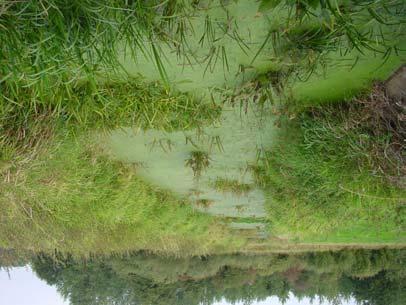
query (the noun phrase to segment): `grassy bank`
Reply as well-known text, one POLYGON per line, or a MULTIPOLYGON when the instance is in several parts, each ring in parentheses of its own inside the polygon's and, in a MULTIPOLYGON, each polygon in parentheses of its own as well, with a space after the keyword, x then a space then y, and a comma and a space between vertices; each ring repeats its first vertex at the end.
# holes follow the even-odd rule
POLYGON ((163 190, 148 185, 136 176, 136 166, 126 165, 107 159, 89 137, 59 136, 51 147, 25 167, 19 168, 0 183, 1 188, 0 207, 2 211, 0 225, 0 242, 2 246, 48 252, 55 248, 75 254, 120 252, 135 249, 141 249, 180 256, 207 254, 236 247, 241 241, 227 239, 227 230, 211 217, 197 212, 187 203, 163 190))
POLYGON ((107 132, 111 129, 123 126, 172 130, 186 130, 214 120, 220 115, 220 108, 212 103, 205 103, 193 95, 170 90, 155 82, 149 84, 137 78, 126 82, 105 82, 98 85, 96 95, 89 91, 86 83, 77 87, 64 107, 47 108, 25 115, 23 121, 13 121, 13 116, 5 115, 0 118, 1 128, 0 208, 2 212, 0 218, 0 243, 2 247, 29 249, 37 251, 51 251, 55 248, 80 255, 96 252, 126 251, 132 249, 141 249, 182 256, 210 253, 238 246, 242 240, 229 240, 224 227, 209 216, 198 213, 187 203, 165 191, 147 184, 136 176, 137 165, 112 161, 102 149, 98 134, 107 132))
MULTIPOLYGON (((312 243, 381 243, 386 242, 405 243, 404 232, 406 228, 406 212, 404 207, 406 198, 405 186, 404 123, 400 122, 401 111, 392 109, 395 102, 386 98, 381 85, 406 59, 401 36, 395 35, 391 42, 395 48, 399 48, 397 53, 386 54, 378 52, 353 50, 349 52, 342 52, 338 49, 322 49, 323 56, 319 57, 310 66, 312 47, 308 48, 303 59, 299 54, 294 73, 285 72, 287 77, 280 79, 276 85, 271 82, 272 88, 282 93, 281 104, 276 105, 281 129, 272 149, 264 152, 259 166, 251 167, 259 183, 269 193, 268 211, 269 231, 281 240, 293 240, 312 243), (311 75, 306 64, 312 68, 311 75)), ((311 38, 309 42, 316 42, 319 34, 321 43, 326 42, 320 23, 303 24, 290 29, 304 39, 311 38), (311 26, 319 29, 315 33, 311 26)), ((383 30, 391 37, 391 27, 387 27, 383 30)), ((366 26, 361 22, 357 27, 361 29, 366 26)), ((300 41, 296 47, 305 47, 300 41)), ((395 32, 405 26, 400 24, 395 32)), ((378 50, 383 46, 377 43, 378 50)), ((346 42, 340 41, 342 47, 346 42)))
POLYGON ((404 159, 401 155, 402 146, 392 150, 393 138, 391 131, 386 129, 379 133, 375 132, 381 127, 375 120, 373 125, 366 119, 369 111, 375 112, 378 108, 368 109, 361 105, 350 106, 343 103, 332 106, 325 106, 306 113, 301 113, 294 119, 284 121, 279 135, 272 149, 265 152, 260 167, 254 167, 257 180, 269 194, 268 211, 271 233, 283 239, 305 242, 360 243, 405 242, 404 233, 406 222, 405 200, 406 194, 403 184, 404 176, 404 159))

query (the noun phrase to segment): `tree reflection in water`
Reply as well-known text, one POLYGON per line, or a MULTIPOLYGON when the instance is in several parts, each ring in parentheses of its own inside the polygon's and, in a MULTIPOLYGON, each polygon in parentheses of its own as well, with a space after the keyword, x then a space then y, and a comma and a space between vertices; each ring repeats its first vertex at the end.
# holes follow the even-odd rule
MULTIPOLYGON (((248 304, 274 296, 278 297, 281 303, 293 295, 300 299, 306 297, 313 299, 320 298, 338 304, 351 298, 356 300, 358 304, 379 305, 403 305, 406 298, 406 270, 405 266, 406 250, 382 250, 346 250, 335 252, 319 252, 296 254, 280 254, 255 256, 227 255, 182 259, 162 257, 139 253, 88 258, 81 260, 59 254, 53 257, 43 254, 34 256, 31 260, 31 264, 39 277, 51 285, 55 285, 61 294, 70 301, 71 305, 108 305, 153 304, 178 305, 211 304, 216 301, 225 300, 230 303, 241 302, 248 304)), ((6 264, 2 258, 2 266, 6 264)))

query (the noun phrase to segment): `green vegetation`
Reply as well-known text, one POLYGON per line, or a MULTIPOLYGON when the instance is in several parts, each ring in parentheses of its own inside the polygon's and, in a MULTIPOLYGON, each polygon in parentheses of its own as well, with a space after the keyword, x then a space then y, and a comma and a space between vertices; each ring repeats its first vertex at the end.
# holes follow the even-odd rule
POLYGON ((300 111, 310 107, 321 106, 325 104, 338 103, 350 100, 355 96, 368 93, 375 82, 385 80, 406 60, 406 56, 403 51, 403 57, 397 56, 392 56, 385 61, 379 56, 370 54, 368 57, 361 57, 360 62, 353 67, 356 56, 352 55, 344 57, 338 54, 333 57, 329 65, 328 69, 320 69, 316 72, 305 82, 297 82, 292 85, 290 96, 291 100, 289 105, 294 107, 296 111, 300 111))
POLYGON ((209 156, 207 152, 195 150, 190 153, 190 157, 186 160, 185 165, 191 168, 193 171, 194 176, 198 178, 201 174, 210 164, 210 160, 209 156))
POLYGON ((385 129, 380 133, 376 132, 386 122, 368 121, 368 111, 376 111, 377 107, 367 109, 360 105, 349 107, 342 104, 323 108, 299 115, 296 119, 285 122, 273 149, 265 152, 261 163, 253 168, 257 180, 270 195, 268 206, 270 229, 275 235, 300 241, 315 242, 362 243, 405 242, 403 233, 406 223, 404 204, 406 193, 402 186, 404 175, 402 156, 397 162, 388 167, 388 158, 395 162, 397 154, 402 153, 390 147, 393 142, 389 129, 385 129))
MULTIPOLYGON (((270 26, 267 38, 263 45, 263 49, 270 49, 272 59, 279 64, 279 73, 285 76, 277 82, 287 85, 283 93, 289 105, 297 111, 302 111, 310 107, 349 100, 354 96, 368 92, 374 82, 386 80, 406 59, 404 34, 405 30, 405 7, 403 2, 396 0, 392 1, 368 0, 361 3, 354 1, 321 1, 303 0, 295 1, 281 0, 273 1, 263 0, 260 8, 264 13, 276 11, 284 18, 278 18, 270 26)), ((281 90, 273 84, 274 89, 281 90)))
POLYGON ((401 111, 385 95, 381 84, 405 61, 404 40, 402 32, 404 21, 398 13, 405 9, 400 2, 364 1, 362 10, 350 1, 340 2, 338 8, 330 1, 262 1, 262 7, 264 11, 289 7, 296 12, 296 17, 283 25, 284 31, 279 35, 281 25, 272 28, 270 33, 274 55, 286 59, 279 72, 261 73, 259 80, 263 88, 256 94, 268 96, 270 87, 282 96, 276 104, 274 112, 281 115, 277 123, 281 129, 272 149, 265 151, 260 162, 249 166, 257 182, 270 195, 267 206, 268 212, 269 232, 283 239, 304 242, 358 243, 405 242, 404 235, 406 220, 404 205, 406 197, 405 187, 404 124, 399 121, 401 111), (330 18, 331 24, 325 21, 330 18))
POLYGON ((211 217, 197 212, 188 204, 165 191, 149 185, 136 177, 136 165, 126 165, 107 159, 104 153, 87 137, 75 137, 67 136, 56 141, 56 146, 48 148, 46 154, 40 156, 25 166, 9 173, 7 181, 1 181, 0 205, 2 212, 0 218, 0 242, 3 247, 7 247, 52 252, 55 248, 78 255, 86 255, 90 253, 109 253, 113 251, 124 251, 136 249, 143 249, 158 253, 163 253, 181 256, 204 254, 228 250, 240 245, 242 240, 230 240, 224 227, 211 217))
MULTIPOLYGON (((3 90, 1 95, 3 99, 19 99, 19 89, 23 87, 28 88, 33 92, 32 96, 38 99, 37 103, 49 104, 49 92, 63 90, 67 93, 74 87, 74 81, 84 77, 90 80, 93 88, 97 86, 96 77, 98 72, 104 72, 103 69, 116 70, 120 67, 117 55, 125 49, 127 56, 134 56, 138 53, 148 54, 153 60, 163 74, 158 41, 165 41, 177 45, 180 41, 184 43, 187 17, 194 13, 195 7, 182 0, 158 1, 160 0, 146 1, 87 0, 81 1, 53 0, 18 2, 5 0, 1 2, 0 21, 1 28, 0 39, 4 44, 0 54, 1 59, 0 72, 3 90)), ((25 108, 32 108, 32 101, 19 101, 25 103, 25 108)))
POLYGON ((243 302, 248 304, 255 300, 264 300, 268 297, 275 296, 281 301, 288 299, 289 292, 300 299, 304 297, 314 298, 319 297, 338 304, 344 299, 351 297, 357 302, 378 305, 401 305, 405 298, 404 250, 351 250, 336 252, 308 253, 291 255, 251 256, 235 255, 200 257, 184 259, 165 258, 140 254, 134 254, 125 256, 97 257, 84 261, 78 261, 71 258, 40 256, 32 259, 32 265, 37 274, 50 285, 55 285, 61 294, 70 300, 72 305, 98 304, 114 300, 117 304, 128 304, 135 300, 141 304, 211 304, 220 299, 224 299, 231 303, 243 302))
MULTIPOLYGON (((2 160, 0 171, 0 207, 2 211, 0 241, 3 247, 51 251, 55 248, 83 255, 93 252, 123 251, 130 249, 147 249, 151 251, 183 255, 210 253, 215 249, 220 250, 227 242, 224 228, 208 216, 197 213, 188 204, 163 190, 156 189, 136 177, 136 166, 123 164, 108 159, 108 153, 101 150, 100 138, 95 131, 104 132, 120 126, 137 126, 141 128, 155 128, 169 130, 185 130, 216 119, 220 113, 220 108, 212 103, 208 104, 191 95, 166 89, 158 83, 147 83, 135 78, 126 82, 105 82, 100 86, 96 94, 92 94, 86 83, 77 86, 65 107, 51 111, 38 109, 37 117, 27 116, 22 123, 17 120, 13 122, 11 117, 2 117, 3 127, 2 145, 0 149, 2 160), (191 253, 182 249, 189 248, 191 253)), ((242 241, 234 240, 232 244, 237 245, 242 241)))
MULTIPOLYGON (((377 108, 383 113, 389 109, 379 94, 366 98, 375 81, 387 78, 406 58, 402 46, 405 7, 403 1, 340 1, 338 6, 330 1, 261 1, 259 15, 242 17, 269 19, 262 42, 252 41, 249 27, 246 43, 238 31, 239 21, 227 9, 226 1, 219 1, 220 9, 211 12, 225 17, 211 20, 210 13, 211 1, 126 1, 102 0, 68 1, 64 0, 22 1, 7 1, 0 2, 0 41, 4 42, 0 54, 0 246, 48 252, 57 249, 79 255, 117 251, 144 250, 178 256, 202 255, 243 250, 247 239, 230 232, 222 219, 197 212, 188 201, 137 177, 137 169, 144 164, 125 164, 117 161, 105 150, 103 134, 118 128, 161 129, 169 132, 199 130, 201 126, 212 124, 221 116, 223 100, 217 101, 216 88, 212 88, 211 97, 181 92, 172 87, 164 67, 162 48, 182 57, 186 63, 205 75, 221 58, 224 78, 231 76, 230 66, 239 67, 238 76, 257 79, 235 88, 225 88, 223 92, 233 91, 232 102, 239 100, 241 109, 248 111, 248 103, 264 106, 266 102, 275 102, 275 114, 279 115, 280 135, 257 163, 248 165, 268 199, 266 223, 272 236, 271 247, 286 241, 303 243, 406 243, 403 235, 406 223, 404 177, 404 133, 398 119, 372 115, 377 108), (146 82, 141 77, 132 77, 123 72, 122 56, 137 60, 140 54, 152 61, 163 82, 146 82), (237 42, 247 57, 228 58, 225 37, 237 42), (195 12, 206 20, 197 40, 191 27, 195 12)), ((210 155, 202 148, 191 152, 185 162, 197 179, 210 165, 210 155)), ((232 179, 217 179, 212 184, 217 191, 246 194, 255 186, 232 179)), ((198 199, 196 204, 207 207, 214 203, 211 199, 198 199)), ((221 146, 221 135, 213 135, 214 142, 221 146)), ((178 70, 179 61, 171 64, 178 70)), ((247 217, 243 222, 255 222, 247 217)))
POLYGON ((217 178, 213 183, 214 188, 215 188, 220 191, 225 192, 231 192, 235 194, 243 194, 248 192, 252 190, 253 186, 249 184, 241 183, 237 180, 233 180, 224 178, 217 178))
MULTIPOLYGON (((107 130, 124 126, 132 126, 137 125, 141 128, 155 128, 169 130, 186 130, 201 124, 213 121, 220 113, 220 107, 210 103, 206 103, 192 94, 182 93, 165 88, 157 82, 146 82, 139 78, 137 79, 129 79, 125 82, 118 80, 103 83, 99 85, 97 91, 93 92, 88 82, 76 84, 74 89, 66 96, 48 96, 50 104, 32 105, 34 109, 28 109, 23 105, 5 102, 5 113, 0 116, 0 154, 3 160, 12 159, 9 152, 14 148, 21 148, 30 149, 44 138, 50 137, 54 128, 60 125, 60 129, 69 129, 73 127, 81 130, 98 129, 107 130)), ((23 100, 30 100, 31 91, 22 87, 19 98, 23 100)))

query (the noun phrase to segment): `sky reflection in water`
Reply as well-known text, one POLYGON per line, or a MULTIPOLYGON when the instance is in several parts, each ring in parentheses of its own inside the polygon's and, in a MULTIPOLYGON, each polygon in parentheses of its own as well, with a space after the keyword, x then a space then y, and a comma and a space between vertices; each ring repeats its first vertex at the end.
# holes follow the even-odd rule
POLYGON ((291 305, 354 305, 358 304, 379 305, 403 305, 406 296, 405 263, 406 251, 399 249, 379 249, 373 250, 349 249, 349 250, 284 254, 250 255, 237 254, 184 258, 164 257, 137 252, 120 255, 116 253, 106 256, 92 256, 85 259, 77 259, 57 253, 52 256, 28 254, 13 258, 12 251, 8 251, 7 259, 0 260, 0 305, 7 305, 232 305, 286 304, 291 305))
MULTIPOLYGON (((29 266, 24 267, 15 267, 8 270, 0 270, 0 305, 69 305, 68 301, 64 300, 55 287, 49 285, 38 277, 29 266)), ((326 301, 316 300, 312 300, 309 298, 298 299, 290 292, 289 298, 284 305, 332 305, 333 303, 326 301)), ((282 304, 280 300, 276 297, 272 296, 264 300, 251 302, 250 305, 271 305, 282 304)), ((209 304, 211 305, 227 305, 232 304, 224 298, 220 301, 209 304)), ((341 303, 343 305, 355 305, 356 303, 352 298, 341 303)), ((234 303, 233 305, 248 305, 243 301, 234 303)))

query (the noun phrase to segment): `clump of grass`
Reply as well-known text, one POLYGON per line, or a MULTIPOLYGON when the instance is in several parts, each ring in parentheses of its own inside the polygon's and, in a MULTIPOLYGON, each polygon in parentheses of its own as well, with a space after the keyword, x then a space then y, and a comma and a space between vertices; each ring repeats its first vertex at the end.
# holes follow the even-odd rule
POLYGON ((138 78, 121 81, 115 81, 107 82, 101 85, 96 95, 92 95, 87 86, 83 88, 79 88, 75 95, 76 101, 80 106, 78 111, 71 110, 71 115, 74 120, 78 121, 91 128, 116 128, 120 126, 139 126, 143 128, 149 128, 164 129, 168 131, 181 130, 186 130, 214 120, 220 115, 221 107, 212 103, 205 102, 200 98, 190 93, 183 93, 173 89, 168 89, 159 82, 146 82, 138 78))
POLYGON ((213 200, 205 199, 199 199, 195 201, 196 205, 200 207, 207 208, 208 208, 215 203, 214 202, 213 200))
MULTIPOLYGON (((143 103, 141 92, 150 100, 151 94, 156 97, 157 88, 148 85, 144 89, 140 83, 136 89, 132 80, 127 84, 101 84, 115 75, 122 78, 123 68, 120 63, 119 56, 124 51, 125 55, 134 58, 141 53, 154 61, 164 81, 167 82, 159 45, 166 42, 177 49, 179 56, 187 47, 186 34, 190 29, 187 19, 195 12, 197 6, 182 0, 158 1, 131 1, 119 2, 112 0, 97 1, 93 0, 76 1, 56 0, 38 1, 3 1, 0 5, 0 40, 3 46, 0 51, 0 130, 0 146, 20 141, 23 136, 29 142, 42 138, 35 136, 29 137, 31 128, 40 116, 53 117, 57 120, 68 121, 83 127, 90 125, 106 126, 117 125, 117 121, 124 119, 137 119, 142 116, 149 125, 154 125, 160 118, 155 116, 165 111, 154 103, 143 103)), ((185 100, 179 104, 180 96, 175 99, 172 93, 164 94, 169 97, 164 108, 175 110, 172 118, 165 118, 170 126, 176 128, 187 128, 183 126, 174 126, 178 122, 191 122, 186 118, 179 118, 186 113, 178 107, 185 107, 185 100)), ((196 107, 195 116, 205 112, 203 108, 196 107)), ((162 96, 164 92, 161 85, 158 94, 162 96)), ((189 110, 198 104, 193 104, 189 110)))
POLYGON ((253 175, 256 185, 260 186, 261 187, 266 187, 266 186, 269 182, 269 178, 267 174, 267 168, 265 165, 267 164, 260 164, 262 165, 256 164, 250 164, 248 167, 248 169, 253 175))
POLYGON ((185 161, 185 165, 191 168, 195 177, 199 178, 204 170, 210 165, 210 160, 209 155, 207 152, 201 151, 195 150, 197 151, 192 151, 189 158, 185 161))
POLYGON ((217 177, 215 181, 213 183, 213 187, 217 190, 223 192, 231 192, 235 194, 240 195, 245 194, 251 191, 253 187, 252 185, 244 183, 240 183, 238 180, 222 178, 221 177, 217 177))
MULTIPOLYGON (((0 24, 2 29, 0 39, 3 43, 3 47, 0 51, 1 62, 0 67, 2 84, 8 88, 25 86, 36 92, 40 103, 50 103, 47 99, 42 99, 42 93, 58 90, 59 85, 65 88, 71 87, 71 82, 84 76, 92 81, 95 86, 96 73, 104 70, 116 70, 120 67, 117 54, 125 48, 127 55, 147 54, 154 59, 160 72, 164 75, 160 51, 155 41, 162 41, 175 43, 179 37, 184 37, 187 30, 185 19, 193 13, 194 7, 183 0, 157 1, 151 3, 135 1, 118 2, 113 0, 96 1, 92 0, 74 1, 61 0, 25 1, 3 1, 0 10, 0 24)), ((19 97, 19 92, 3 91, 1 95, 11 99, 19 97)))

